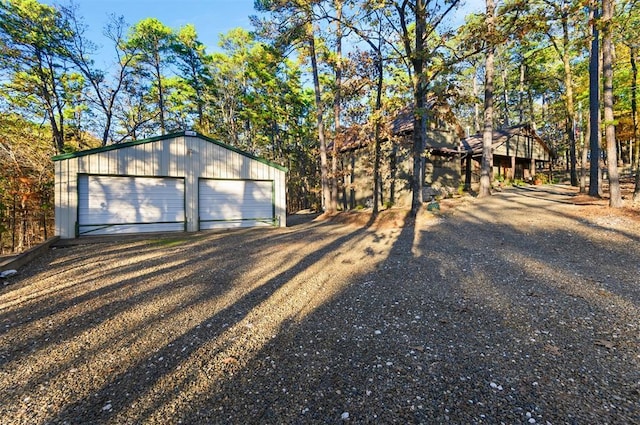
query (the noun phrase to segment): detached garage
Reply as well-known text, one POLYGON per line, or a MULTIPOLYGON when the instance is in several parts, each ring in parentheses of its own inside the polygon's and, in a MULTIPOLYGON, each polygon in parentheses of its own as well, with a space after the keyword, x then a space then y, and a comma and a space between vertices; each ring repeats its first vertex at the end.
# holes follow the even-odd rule
POLYGON ((73 238, 86 235, 100 235, 179 231, 193 231, 222 228, 286 225, 285 168, 196 133, 188 131, 155 138, 136 141, 70 154, 60 155, 53 158, 55 165, 55 202, 56 234, 63 238, 73 238))

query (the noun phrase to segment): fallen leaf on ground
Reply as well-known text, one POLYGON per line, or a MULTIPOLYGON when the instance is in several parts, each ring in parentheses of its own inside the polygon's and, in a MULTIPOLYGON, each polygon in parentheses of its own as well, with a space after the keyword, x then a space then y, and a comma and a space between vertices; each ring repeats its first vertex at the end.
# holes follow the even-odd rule
POLYGON ((238 363, 238 360, 236 358, 232 357, 228 357, 222 360, 222 362, 226 364, 233 364, 238 363))
POLYGON ((554 355, 560 355, 561 353, 560 348, 556 346, 550 344, 546 344, 544 348, 546 351, 554 355))
POLYGON ((614 346, 614 345, 611 341, 600 339, 596 340, 594 342, 595 345, 604 347, 608 349, 612 349, 614 346))

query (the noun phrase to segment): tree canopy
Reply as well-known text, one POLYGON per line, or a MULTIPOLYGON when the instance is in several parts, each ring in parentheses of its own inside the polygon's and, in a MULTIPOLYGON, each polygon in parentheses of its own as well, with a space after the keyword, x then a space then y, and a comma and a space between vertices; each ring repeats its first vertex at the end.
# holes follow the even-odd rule
MULTIPOLYGON (((15 164, 16 142, 38 145, 36 150, 26 150, 19 163, 48 162, 35 152, 47 144, 52 154, 91 146, 112 144, 190 128, 289 167, 289 205, 296 208, 316 207, 336 211, 338 191, 347 189, 338 164, 340 136, 350 128, 366 128, 374 142, 375 209, 382 205, 380 168, 384 125, 410 104, 414 114, 412 191, 414 214, 421 205, 424 180, 425 132, 429 118, 427 98, 437 98, 450 105, 462 128, 480 132, 481 111, 485 109, 489 66, 496 67, 491 89, 494 113, 485 117, 484 131, 525 123, 535 126, 569 172, 572 184, 578 185, 578 170, 585 170, 590 142, 607 147, 597 159, 609 167, 623 165, 640 169, 637 108, 637 60, 640 14, 636 0, 606 0, 604 4, 567 0, 506 0, 496 3, 493 21, 484 11, 461 18, 458 0, 257 0, 253 31, 238 28, 220 36, 219 46, 205 46, 192 24, 172 29, 152 16, 128 26, 123 17, 111 16, 103 26, 112 54, 111 65, 97 66, 96 44, 74 5, 47 5, 34 0, 0 0, 0 114, 6 117, 0 133, 3 162, 15 164), (616 57, 597 80, 606 82, 603 102, 598 94, 595 112, 589 115, 589 63, 593 42, 604 45, 605 57, 616 57), (17 121, 30 135, 20 142, 14 136, 17 121), (599 141, 607 128, 607 140, 599 141)), ((7 167, 2 176, 5 185, 11 173, 31 175, 37 167, 7 167)))

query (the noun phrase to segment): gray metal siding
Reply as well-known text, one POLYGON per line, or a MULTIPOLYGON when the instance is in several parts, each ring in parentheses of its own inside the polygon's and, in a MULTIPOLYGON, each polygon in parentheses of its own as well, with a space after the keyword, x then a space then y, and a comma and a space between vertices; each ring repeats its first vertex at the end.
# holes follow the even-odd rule
POLYGON ((178 177, 185 179, 185 200, 187 224, 187 231, 198 231, 198 179, 203 178, 232 179, 239 180, 274 180, 274 194, 275 216, 283 227, 286 223, 285 171, 196 136, 179 136, 171 138, 158 140, 89 154, 56 161, 56 233, 64 238, 74 238, 78 206, 77 193, 77 174, 92 175, 178 177))

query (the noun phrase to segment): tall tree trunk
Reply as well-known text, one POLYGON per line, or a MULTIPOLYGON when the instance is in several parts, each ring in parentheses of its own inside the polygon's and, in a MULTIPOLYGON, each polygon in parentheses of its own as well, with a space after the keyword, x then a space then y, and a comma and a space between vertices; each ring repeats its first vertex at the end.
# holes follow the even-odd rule
POLYGON ((156 62, 155 66, 155 70, 158 86, 158 101, 159 115, 161 134, 166 135, 165 111, 164 88, 162 82, 162 76, 160 67, 161 59, 158 52, 156 50, 155 54, 155 58, 156 62))
POLYGON ((603 94, 606 146, 607 146, 607 161, 610 199, 609 200, 609 207, 618 208, 622 206, 622 202, 617 161, 618 156, 615 135, 614 115, 613 106, 614 101, 613 96, 613 55, 614 57, 612 31, 614 7, 614 0, 603 0, 603 21, 604 25, 603 44, 603 71, 604 75, 603 94))
POLYGON ((525 77, 526 67, 523 62, 520 67, 519 93, 519 124, 522 124, 524 121, 524 109, 525 77))
POLYGON ((422 190, 424 182, 424 157, 426 130, 426 78, 423 71, 426 59, 424 56, 424 36, 426 32, 426 0, 416 0, 415 11, 415 48, 412 60, 414 71, 414 103, 415 107, 414 114, 413 148, 413 166, 412 193, 411 216, 416 216, 423 202, 423 195, 422 190))
POLYGON ((380 174, 381 150, 381 125, 382 117, 379 115, 382 108, 382 98, 384 75, 382 53, 382 48, 381 44, 384 40, 380 39, 376 56, 377 80, 376 89, 376 100, 374 116, 374 158, 373 181, 374 186, 373 191, 374 202, 373 203, 373 215, 377 214, 379 210, 379 206, 382 202, 382 184, 380 174))
POLYGON ((110 111, 109 113, 105 113, 105 125, 103 131, 102 138, 101 142, 102 146, 106 146, 108 142, 109 138, 110 130, 112 123, 112 114, 110 111))
POLYGON ((510 127, 509 110, 508 83, 508 73, 505 67, 501 72, 503 83, 503 102, 504 104, 503 127, 510 127))
POLYGON ((495 7, 494 0, 486 0, 486 17, 489 36, 487 53, 486 57, 485 74, 484 120, 482 159, 479 197, 485 197, 491 195, 491 189, 493 161, 492 153, 493 133, 493 121, 494 59, 495 49, 492 38, 494 30, 494 17, 495 7))
POLYGON ((325 211, 331 213, 330 207, 331 203, 331 192, 329 184, 327 150, 324 128, 324 105, 321 96, 321 91, 315 44, 315 37, 313 29, 313 23, 307 23, 308 39, 312 69, 316 108, 316 117, 318 130, 321 176, 322 206, 325 211))
MULTIPOLYGON (((342 92, 341 88, 342 80, 342 25, 341 21, 342 17, 343 0, 335 0, 336 18, 336 57, 334 107, 335 133, 337 137, 341 129, 340 117, 341 113, 342 92)), ((338 199, 338 155, 337 144, 334 139, 331 162, 330 193, 329 212, 333 212, 337 211, 338 199)))
POLYGON ((564 68, 566 99, 566 110, 567 116, 566 127, 569 143, 570 181, 572 186, 577 186, 578 182, 576 170, 576 151, 575 128, 575 111, 573 89, 573 74, 570 62, 570 48, 568 14, 564 13, 562 18, 563 36, 563 50, 562 57, 564 68))
POLYGON ((16 252, 17 246, 16 248, 16 244, 17 216, 17 196, 14 192, 13 198, 12 211, 11 215, 12 243, 12 248, 11 252, 16 252))
POLYGON ((61 114, 57 114, 55 110, 47 105, 46 107, 49 120, 51 126, 53 143, 56 149, 56 152, 59 154, 64 152, 64 116, 61 114), (55 116, 59 116, 59 123, 55 116))
POLYGON ((633 163, 636 169, 635 174, 635 187, 633 195, 633 202, 640 202, 640 141, 638 137, 637 97, 637 81, 638 77, 637 60, 637 47, 630 47, 630 62, 632 70, 631 101, 633 133, 633 140, 635 144, 634 158, 633 163))
POLYGON ((600 108, 599 93, 600 89, 599 84, 599 31, 597 21, 599 17, 599 11, 597 2, 592 3, 593 17, 591 21, 592 32, 591 49, 589 61, 589 116, 590 130, 589 134, 590 156, 590 172, 589 195, 596 197, 600 196, 599 183, 599 175, 600 143, 599 134, 600 108))
MULTIPOLYGON (((363 36, 363 40, 368 43, 375 55, 374 61, 377 73, 376 84, 376 97, 373 117, 374 121, 374 155, 373 178, 373 215, 377 214, 383 202, 383 185, 380 172, 381 158, 381 142, 382 116, 381 116, 384 79, 383 46, 386 41, 381 35, 377 39, 377 44, 371 39, 363 36)), ((383 34, 383 20, 378 20, 378 34, 383 34)), ((391 197, 390 202, 393 202, 393 190, 391 190, 391 197)), ((391 180, 395 179, 392 170, 391 180)))
POLYGON ((57 84, 55 70, 55 66, 50 58, 42 58, 38 52, 39 62, 39 71, 42 76, 42 81, 47 81, 42 91, 46 104, 47 113, 51 127, 54 144, 58 153, 62 153, 64 150, 65 135, 64 112, 63 102, 60 98, 60 94, 56 91, 57 84), (41 64, 43 60, 46 72, 41 64))
POLYGON ((478 82, 477 69, 474 69, 473 83, 474 107, 474 129, 472 134, 478 134, 481 130, 480 106, 478 102, 479 100, 478 86, 478 82))
MULTIPOLYGON (((588 147, 587 140, 585 140, 585 135, 587 138, 590 133, 590 121, 586 119, 586 128, 581 133, 581 168, 579 190, 580 193, 587 193, 587 175, 588 153, 588 147)), ((582 113, 580 120, 582 126, 582 113)))
POLYGON ((535 125, 535 119, 534 100, 533 91, 530 86, 529 84, 527 87, 528 118, 528 121, 533 125, 535 125))
MULTIPOLYGON (((591 131, 591 123, 590 119, 583 120, 582 112, 582 108, 580 108, 580 125, 585 124, 584 131, 581 132, 581 144, 582 148, 581 155, 581 169, 579 189, 579 193, 586 194, 587 192, 587 174, 589 146, 589 142, 591 131)), ((594 17, 594 9, 589 9, 589 22, 592 22, 594 17)), ((588 47, 589 57, 591 57, 591 51, 592 47, 590 43, 588 47)))

